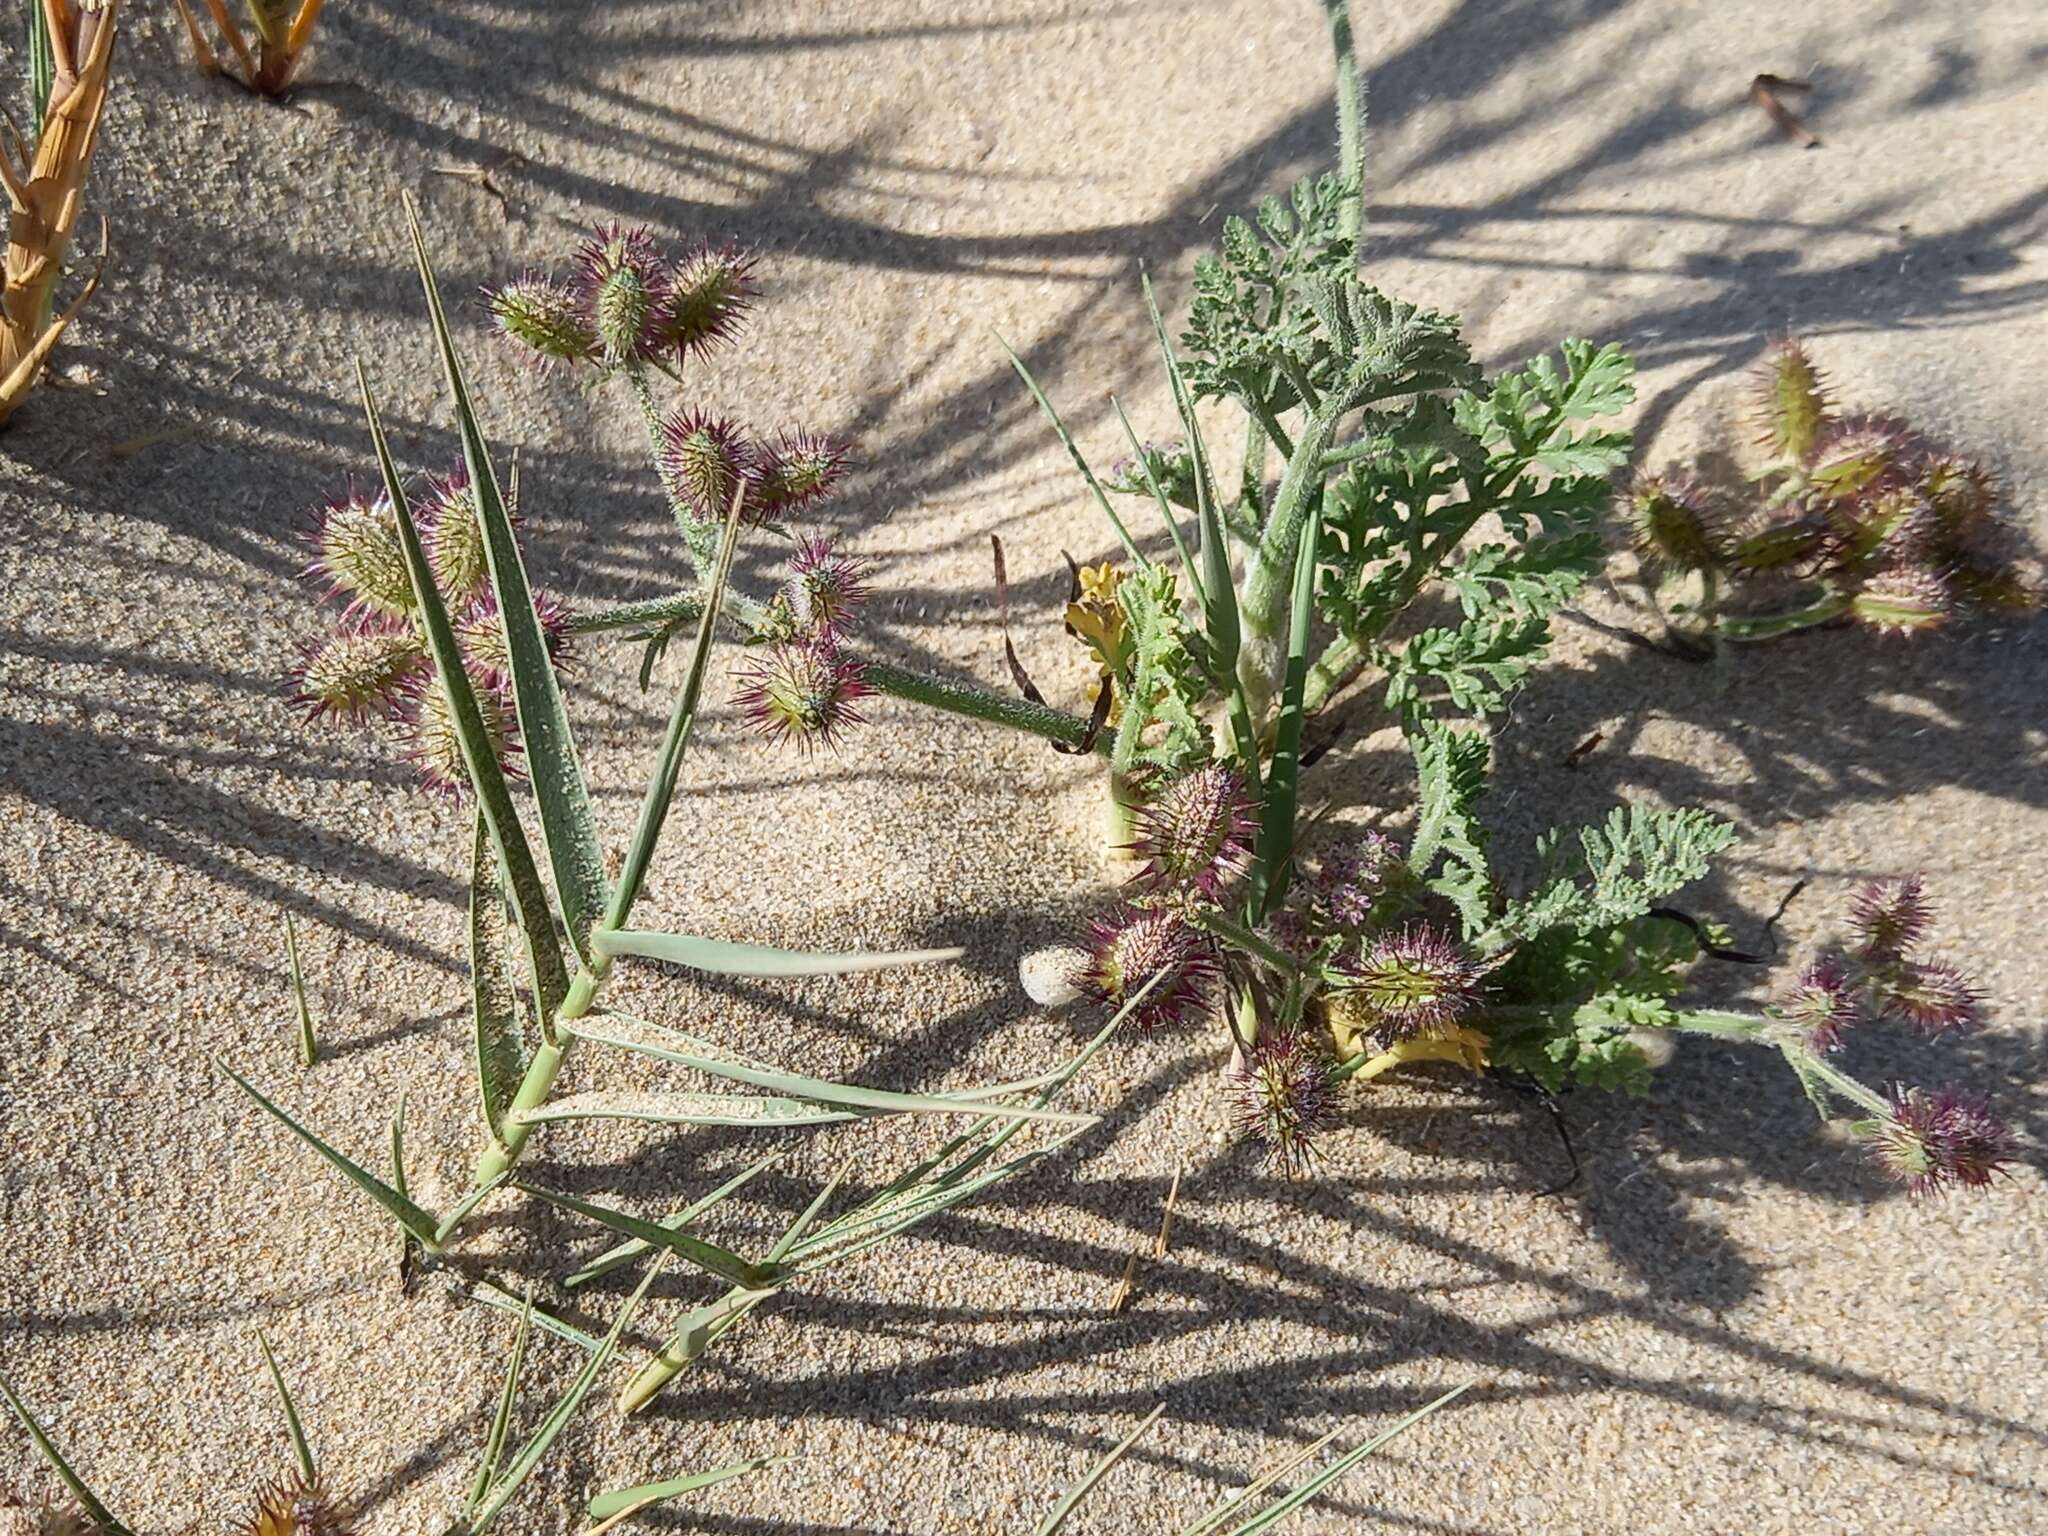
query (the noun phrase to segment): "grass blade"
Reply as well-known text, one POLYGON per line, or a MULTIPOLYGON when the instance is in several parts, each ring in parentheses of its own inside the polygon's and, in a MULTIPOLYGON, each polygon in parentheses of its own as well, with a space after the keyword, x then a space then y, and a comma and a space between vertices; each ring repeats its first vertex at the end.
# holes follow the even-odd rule
POLYGON ((864 1117, 850 1110, 829 1110, 800 1100, 769 1096, 706 1094, 614 1094, 592 1093, 567 1095, 514 1116, 514 1123, 525 1126, 572 1120, 621 1120, 653 1124, 768 1129, 839 1123, 864 1117))
POLYGON ((132 1536, 131 1532, 118 1521, 71 1467, 4 1377, 0 1377, 0 1395, 26 1431, 38 1451, 77 1501, 101 1536, 132 1536))
POLYGON ((536 1197, 679 1256, 699 1268, 734 1285, 757 1289, 781 1279, 779 1267, 751 1264, 726 1249, 673 1228, 521 1182, 516 1186, 536 1197))
POLYGON ((1206 609, 1208 601, 1202 580, 1195 568, 1192 556, 1185 542, 1178 515, 1152 468, 1150 459, 1118 399, 1112 393, 1110 403, 1130 445, 1133 462, 1139 466, 1165 523, 1183 572, 1198 601, 1206 609))
POLYGON ((993 1105, 979 1092, 960 1095, 919 1095, 835 1083, 717 1056, 703 1055, 665 1043, 666 1030, 645 1020, 631 1019, 623 1029, 615 1027, 619 1016, 606 1015, 565 1026, 574 1037, 623 1049, 800 1100, 868 1114, 895 1113, 923 1113, 1015 1116, 1073 1124, 1093 1121, 1091 1117, 1041 1107, 993 1105))
POLYGON ((778 978, 838 975, 958 960, 965 952, 958 947, 892 952, 814 952, 783 950, 767 946, 637 930, 617 930, 593 934, 593 948, 606 957, 626 955, 669 962, 713 974, 762 978, 778 978))
POLYGON ((502 1145, 504 1111, 513 1099, 524 1064, 516 998, 504 968, 502 943, 503 897, 498 884, 496 856, 491 849, 487 824, 480 813, 473 818, 469 902, 469 940, 474 1048, 482 1118, 488 1135, 502 1145))
MULTIPOLYGON (((754 1162, 710 1193, 675 1215, 665 1219, 660 1225, 673 1229, 683 1228, 725 1200, 782 1158, 782 1153, 773 1153, 754 1162)), ((649 1250, 650 1245, 637 1238, 615 1247, 568 1276, 563 1282, 566 1288, 574 1288, 607 1274, 649 1250)))
POLYGON ((486 1441, 477 1476, 465 1504, 465 1517, 474 1512, 488 1492, 499 1465, 508 1436, 517 1394, 517 1386, 534 1315, 530 1285, 525 1295, 499 1401, 486 1441))
POLYGON ((438 683, 446 696, 467 772, 507 883, 506 897, 526 942, 543 1029, 548 1030, 568 984, 549 904, 497 755, 492 749, 454 631, 427 559, 360 359, 357 374, 363 407, 387 493, 396 511, 399 536, 438 683))
POLYGON ((300 1060, 303 1067, 310 1068, 316 1063, 318 1049, 314 1026, 308 1002, 293 918, 289 911, 285 915, 286 951, 289 977, 295 999, 300 1060))
POLYGON ((1163 1404, 1154 1409, 1126 1438, 1100 1459, 1066 1494, 1036 1529, 1033 1536, 1054 1536, 1077 1505, 1136 1442, 1148 1432, 1166 1410, 1163 1404))
POLYGON ((685 683, 671 712, 656 767, 644 793, 636 825, 603 925, 603 930, 621 930, 643 883, 671 804, 700 700, 715 636, 716 622, 723 605, 737 545, 737 533, 745 504, 746 480, 737 485, 722 533, 718 560, 706 589, 685 683))
POLYGON ((380 1180, 341 1153, 295 1119, 224 1062, 219 1062, 221 1069, 257 1103, 340 1171, 375 1201, 430 1252, 437 1251, 436 1224, 432 1217, 398 1190, 380 1180))
POLYGON ((482 530, 491 583, 506 636, 507 658, 527 767, 538 807, 542 839, 554 876, 556 894, 572 946, 587 965, 586 937, 606 907, 604 864, 589 793, 577 754, 556 671, 539 621, 517 541, 475 413, 427 252, 415 205, 409 195, 404 198, 407 223, 463 445, 464 456, 482 530))
POLYGON ((588 1505, 589 1517, 601 1520, 637 1511, 682 1494, 703 1489, 758 1470, 787 1463, 788 1458, 755 1458, 747 1461, 679 1478, 606 1493, 593 1498, 588 1505))
POLYGON ((302 1482, 310 1488, 317 1480, 316 1467, 300 1417, 270 1345, 259 1329, 257 1336, 259 1345, 281 1403, 302 1482))
POLYGON ((1285 677, 1272 754, 1262 788, 1261 822, 1247 913, 1253 927, 1269 916, 1285 893, 1289 865, 1293 857, 1306 677, 1320 526, 1320 519, 1311 519, 1302 533, 1297 550, 1285 677))
POLYGON ((1023 360, 999 335, 998 340, 1014 368, 1051 424, 1058 438, 1079 470, 1134 565, 1142 570, 1152 563, 1138 547, 1108 498, 1068 429, 1023 360))
POLYGON ((1271 1529, 1345 1476, 1367 1457, 1471 1388, 1472 1383, 1466 1383, 1447 1392, 1328 1464, 1272 1505, 1230 1531, 1229 1536, 1256 1536, 1271 1529))
POLYGON ((468 1536, 481 1536, 525 1480, 573 1416, 616 1349, 618 1341, 664 1263, 658 1258, 619 1312, 610 1331, 540 1427, 477 1508, 468 1525, 468 1536))
MULTIPOLYGON (((531 1311, 532 1324, 540 1330, 571 1344, 587 1353, 594 1353, 602 1346, 600 1340, 538 1306, 532 1306, 531 1311)), ((487 1276, 480 1278, 481 1289, 472 1293, 472 1298, 481 1304, 519 1317, 527 1314, 529 1299, 513 1293, 487 1276)))

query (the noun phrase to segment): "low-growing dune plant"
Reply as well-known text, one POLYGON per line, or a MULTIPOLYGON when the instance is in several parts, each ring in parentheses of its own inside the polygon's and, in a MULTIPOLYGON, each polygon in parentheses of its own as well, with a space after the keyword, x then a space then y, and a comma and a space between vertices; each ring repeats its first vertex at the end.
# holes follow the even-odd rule
POLYGON ((324 0, 245 0, 248 32, 236 20, 229 0, 205 0, 206 7, 224 45, 232 55, 233 69, 227 71, 192 8, 191 0, 176 0, 196 64, 205 76, 227 73, 253 93, 271 97, 280 96, 294 84, 324 5, 324 0))
MULTIPOLYGON (((530 1302, 521 1312, 500 1396, 479 1453, 477 1470, 462 1503, 438 1536, 481 1536, 494 1525, 576 1415, 606 1367, 664 1260, 658 1258, 620 1309, 609 1332, 600 1340, 589 1340, 584 1365, 523 1442, 513 1436, 523 1398, 521 1379, 533 1318, 530 1302)), ((336 1498, 337 1488, 322 1473, 300 1414, 269 1344, 259 1338, 260 1354, 279 1398, 292 1455, 290 1468, 261 1487, 244 1493, 244 1509, 219 1512, 252 1536, 348 1536, 352 1528, 336 1498)), ((10 1384, 0 1379, 0 1395, 66 1492, 60 1501, 10 1507, 0 1498, 0 1528, 10 1536, 137 1536, 62 1453, 10 1384)), ((588 1502, 593 1531, 615 1527, 621 1518, 776 1464, 772 1459, 758 1458, 697 1473, 598 1494, 588 1502)))
POLYGON ((1762 460, 1740 482, 1692 468, 1634 476, 1621 498, 1630 533, 1678 649, 1705 657, 1714 643, 1767 640, 1822 625, 1853 622, 1885 634, 1927 631, 1976 614, 2019 615, 2038 607, 2040 593, 2015 562, 2022 538, 2001 514, 1999 485, 1986 467, 1940 446, 1892 414, 1839 411, 1806 347, 1789 340, 1771 344, 1753 382, 1753 412, 1762 460))
POLYGON ((60 313, 55 310, 56 292, 78 219, 108 97, 112 53, 118 30, 119 0, 31 0, 27 12, 31 137, 10 133, 10 146, 0 147, 0 183, 4 183, 11 209, 4 264, 4 293, 0 293, 0 423, 7 421, 26 399, 60 339, 97 287, 108 247, 103 223, 98 264, 60 313))
MULTIPOLYGON (((1370 1078, 1409 1060, 1442 1060, 1536 1079, 1642 1091, 1661 1030, 1761 1041, 1779 1048, 1825 1115, 1846 1102, 1860 1131, 1914 1188, 1981 1183, 2010 1155, 2010 1142, 1974 1098, 1867 1090, 1809 1047, 1781 1006, 1745 1016, 1679 1002, 1693 962, 1729 949, 1667 903, 1733 841, 1733 827, 1700 809, 1623 806, 1595 826, 1547 832, 1525 861, 1536 873, 1516 882, 1494 866, 1480 813, 1491 761, 1487 727, 1549 653, 1552 618, 1604 564, 1600 525, 1632 439, 1612 422, 1633 401, 1632 362, 1617 345, 1578 341, 1487 379, 1451 316, 1387 296, 1359 272, 1364 177, 1363 106, 1344 0, 1327 0, 1337 58, 1341 166, 1224 223, 1220 250, 1196 262, 1191 310, 1177 346, 1144 284, 1179 436, 1148 442, 1110 399, 1128 456, 1100 476, 1021 357, 1011 359, 1075 464, 1121 554, 1075 573, 1065 624, 1097 678, 1090 718, 1046 707, 1006 636, 1006 660, 1025 698, 1009 699, 864 660, 837 639, 810 662, 776 726, 803 741, 832 740, 835 688, 853 685, 1044 735, 1060 750, 1104 758, 1110 848, 1135 866, 1120 902, 1069 958, 1031 967, 1042 1002, 1086 992, 1147 1029, 1221 1019, 1243 1123, 1290 1172, 1305 1172, 1346 1077, 1370 1078), (1342 731, 1362 736, 1385 725, 1404 737, 1417 777, 1406 835, 1319 836, 1305 810, 1303 773, 1342 731), (1198 404, 1235 411, 1236 464, 1219 462, 1198 404), (1119 506, 1147 509, 1162 535, 1147 542, 1119 506), (1981 1131, 1965 1149, 1944 1137, 1965 1119, 1981 1131)), ((657 648, 705 612, 698 592, 581 616, 572 629, 627 631, 657 648)), ((543 326, 500 306, 500 327, 527 345, 572 362, 590 354, 587 337, 551 346, 543 326)), ((776 610, 729 601, 723 616, 745 638, 774 643, 776 610)), ((663 468, 690 548, 706 523, 663 468)), ((718 450, 719 485, 754 474, 743 450, 718 450)), ((1876 1011, 1905 1009, 1895 986, 1876 1011)), ((1937 1026, 1964 1027, 1974 1006, 1937 1026)), ((996 601, 1006 598, 999 544, 996 601)))
MULTIPOLYGON (((380 1177, 303 1124, 232 1066, 224 1069, 249 1096, 376 1201, 404 1232, 411 1255, 440 1256, 481 1201, 510 1181, 535 1128, 571 1118, 782 1131, 903 1113, 969 1120, 970 1127, 939 1153, 844 1212, 828 1215, 829 1186, 763 1260, 750 1261, 691 1232, 691 1225, 766 1167, 766 1159, 677 1216, 655 1222, 526 1185, 530 1193, 613 1227, 631 1239, 630 1253, 662 1248, 727 1284, 729 1296, 689 1316, 621 1401, 639 1408, 718 1336, 793 1282, 887 1239, 1060 1147, 1095 1120, 1052 1105, 1094 1047, 1053 1070, 1006 1083, 920 1094, 826 1081, 602 1005, 616 964, 654 961, 714 975, 784 979, 951 961, 957 948, 879 954, 806 952, 636 928, 630 922, 676 792, 717 642, 716 625, 701 621, 617 876, 608 873, 560 679, 564 610, 529 583, 510 505, 495 475, 415 217, 410 232, 464 451, 462 468, 410 490, 392 458, 365 372, 358 372, 381 488, 349 490, 316 517, 308 575, 322 586, 336 616, 291 672, 292 695, 312 717, 385 727, 426 788, 468 809, 471 1012, 483 1140, 470 1190, 439 1216, 414 1201, 406 1177, 402 1112, 393 1120, 390 1177, 380 1177), (565 1059, 578 1042, 664 1061, 741 1092, 553 1093, 565 1059), (1039 1148, 997 1162, 996 1153, 1034 1122, 1056 1132, 1039 1148), (539 857, 514 789, 530 781, 539 857)), ((638 356, 622 324, 647 328, 666 349, 731 328, 747 294, 738 281, 708 303, 652 264, 645 242, 606 231, 591 242, 580 290, 564 290, 560 326, 587 326, 593 355, 638 356)), ((690 545, 703 561, 701 613, 722 611, 739 540, 756 529, 751 505, 788 517, 829 490, 839 450, 806 434, 788 433, 745 474, 710 483, 692 451, 700 417, 654 422, 662 442, 678 443, 674 481, 703 491, 705 516, 690 545)), ((843 704, 783 690, 809 656, 830 672, 834 637, 861 597, 856 573, 814 540, 798 541, 810 566, 769 604, 784 640, 751 657, 761 722, 829 733, 843 704)))

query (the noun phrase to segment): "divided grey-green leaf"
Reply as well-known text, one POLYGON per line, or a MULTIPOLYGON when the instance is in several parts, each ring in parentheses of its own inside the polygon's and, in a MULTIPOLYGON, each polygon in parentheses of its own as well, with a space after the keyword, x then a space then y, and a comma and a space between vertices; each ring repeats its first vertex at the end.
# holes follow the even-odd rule
POLYGON ((555 888, 571 943, 588 964, 587 937, 606 907, 604 865, 588 788, 579 762, 558 679, 538 616, 517 541, 474 410, 411 198, 404 198, 408 226, 436 340, 453 403, 484 542, 490 577, 507 643, 507 656, 527 769, 538 807, 543 841, 555 878, 555 888))
POLYGON ((444 690, 469 779, 508 883, 506 896, 525 939, 543 1028, 547 1028, 569 987, 551 909, 498 757, 492 748, 446 607, 433 576, 368 383, 366 371, 359 359, 357 371, 361 399, 387 493, 395 510, 398 534, 439 686, 444 690))
POLYGON ((555 1098, 534 1109, 514 1114, 513 1123, 529 1126, 559 1121, 601 1119, 672 1125, 774 1129, 840 1123, 864 1117, 851 1110, 833 1110, 799 1099, 771 1096, 678 1093, 614 1093, 592 1092, 555 1098))

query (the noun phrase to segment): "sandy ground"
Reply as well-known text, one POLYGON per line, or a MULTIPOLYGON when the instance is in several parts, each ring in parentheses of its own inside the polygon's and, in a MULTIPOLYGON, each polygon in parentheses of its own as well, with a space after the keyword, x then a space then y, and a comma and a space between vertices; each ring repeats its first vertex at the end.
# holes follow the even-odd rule
MULTIPOLYGON (((399 1294, 390 1228, 224 1083, 227 1057, 366 1159, 406 1095, 417 1193, 438 1204, 458 1192, 473 1149, 460 949, 461 818, 413 795, 370 740, 303 729, 276 683, 315 614, 294 577, 305 510, 368 462, 349 371, 366 358, 408 464, 434 468, 454 451, 394 213, 401 188, 420 197, 451 295, 563 251, 578 227, 608 216, 757 244, 772 295, 748 344, 699 376, 702 396, 768 424, 802 420, 855 439, 866 466, 830 518, 880 569, 874 642, 889 654, 997 683, 986 535, 1009 542, 1027 658, 1068 702, 1084 679, 1051 622, 1066 550, 1103 553, 1101 529, 1001 358, 991 327, 1023 348, 1096 451, 1113 451, 1112 388, 1151 430, 1167 425, 1134 283, 1143 262, 1174 297, 1221 217, 1325 158, 1331 138, 1321 29, 1311 6, 986 3, 413 6, 340 0, 299 101, 278 109, 187 73, 170 7, 135 7, 95 192, 114 229, 115 268, 62 360, 93 388, 39 397, 0 444, 0 968, 15 1003, 0 1039, 0 1360, 123 1514, 143 1530, 216 1529, 287 1456, 251 1330, 279 1345, 326 1463, 365 1533, 435 1531, 470 1474, 509 1324, 460 1297, 466 1275, 548 1276, 602 1241, 507 1202, 479 1225, 461 1265, 399 1294), (292 1058, 279 926, 295 913, 328 1058, 303 1075, 292 1058)), ((766 1452, 796 1464, 711 1494, 669 1528, 836 1533, 1012 1531, 1155 1402, 1169 1417, 1080 1530, 1163 1529, 1329 1427, 1359 1434, 1452 1382, 1493 1383, 1413 1433, 1295 1531, 2013 1533, 2048 1526, 2043 1180, 2031 1167, 1995 1198, 1921 1207, 1890 1194, 1813 1123, 1770 1062, 1688 1049, 1648 1101, 1568 1104, 1588 1177, 1555 1200, 1561 1148, 1536 1105, 1428 1074, 1360 1096, 1320 1185, 1287 1187, 1220 1142, 1209 1055, 1187 1041, 1120 1045, 1079 1094, 1108 1117, 1058 1165, 780 1303, 643 1423, 589 1415, 505 1528, 564 1530, 587 1490, 766 1452), (1184 1168, 1173 1245, 1120 1314, 1107 1305, 1130 1250, 1149 1241, 1176 1165, 1184 1168)), ((2042 16, 2028 3, 1818 7, 1491 0, 1399 7, 1360 4, 1376 121, 1373 268, 1398 294, 1461 310, 1493 365, 1572 332, 1625 340, 1647 367, 1640 421, 1655 459, 1701 443, 1766 331, 1808 334, 1848 395, 1891 403, 1990 456, 2037 527, 2048 481, 2038 370, 2048 339, 2042 16), (1812 75, 1819 150, 1794 149, 1742 97, 1757 70, 1812 75)), ((2042 630, 2022 625, 1902 647, 1834 633, 1759 654, 1722 683, 1576 631, 1501 736, 1500 838, 1646 794, 1707 803, 1741 822, 1742 847, 1693 905, 1751 933, 1795 878, 1812 881, 1781 931, 1812 944, 1856 878, 1919 867, 1945 906, 1944 941, 1999 1001, 1994 1029, 1941 1051, 1864 1041, 1857 1070, 1982 1083, 2041 1145, 2044 1000, 2037 887, 2048 865, 2042 630)), ((909 1087, 1019 1074, 1067 1048, 1078 1025, 1034 1012, 1010 979, 1017 950, 1061 933, 1098 898, 1094 796, 1079 767, 1035 744, 887 706, 842 757, 803 764, 711 718, 645 907, 649 920, 794 943, 967 943, 966 965, 839 987, 717 989, 643 975, 629 992, 646 1009, 820 1072, 909 1087)), ((471 341, 491 432, 522 449, 534 567, 580 603, 660 591, 679 569, 626 418, 471 341)), ((549 1135, 532 1166, 559 1186, 651 1211, 703 1190, 758 1142, 634 1133, 549 1135)), ((585 650, 573 703, 610 843, 623 842, 675 666, 642 698, 623 654, 585 650)), ((858 1180, 883 1176, 921 1133, 802 1142, 728 1231, 751 1242, 855 1147, 858 1180)), ((1399 811, 1399 763, 1365 740, 1318 770, 1334 802, 1399 811)), ((631 1064, 578 1059, 579 1085, 651 1082, 631 1064)), ((678 1278, 647 1315, 656 1328, 700 1293, 678 1278)), ((537 1385, 573 1368, 559 1344, 538 1352, 537 1385)))

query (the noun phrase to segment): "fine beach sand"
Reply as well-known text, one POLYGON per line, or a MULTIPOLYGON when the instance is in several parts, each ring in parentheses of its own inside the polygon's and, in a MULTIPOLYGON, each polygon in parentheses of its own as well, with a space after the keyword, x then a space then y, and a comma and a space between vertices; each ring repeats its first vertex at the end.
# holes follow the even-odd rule
MULTIPOLYGON (((253 1330, 276 1345, 334 1485, 366 1536, 437 1532, 469 1481, 512 1327, 463 1293, 477 1275, 542 1282, 606 1245, 596 1230, 502 1197, 445 1268, 401 1293, 390 1224, 226 1082, 220 1057, 373 1165, 403 1097, 414 1194, 442 1208, 463 1189, 475 1143, 462 956, 465 816, 420 797, 370 736, 301 726, 277 681, 319 616, 296 578, 307 509, 370 466, 351 370, 364 357, 405 464, 440 469, 456 454, 396 209, 417 196, 495 443, 518 447, 534 573, 580 606, 666 591, 684 578, 624 401, 541 380, 478 335, 473 292, 612 218, 757 245, 768 296, 746 343, 693 378, 706 404, 852 439, 863 468, 824 519, 877 568, 868 642, 890 657, 1003 686, 987 536, 1007 544, 1020 652, 1058 703, 1080 702, 1086 669, 1056 625, 1066 551, 1106 558, 1105 532, 994 339, 1016 344, 1101 458, 1119 443, 1108 391, 1158 436, 1169 418, 1136 284, 1141 262, 1173 309, 1220 220, 1331 156, 1328 66, 1317 7, 887 0, 867 6, 470 4, 428 8, 336 0, 305 90, 281 108, 191 74, 170 6, 130 6, 92 202, 114 231, 109 278, 0 452, 0 1134, 0 1368, 139 1531, 216 1531, 289 1456, 253 1330), (280 936, 295 915, 325 1059, 298 1069, 280 936)), ((1863 1078, 1977 1083, 2029 1137, 2028 1161, 1996 1195, 1917 1205, 1887 1190, 1770 1060, 1688 1044, 1647 1101, 1567 1100, 1585 1178, 1555 1199, 1565 1154, 1541 1106, 1492 1084, 1426 1071, 1358 1090, 1319 1183, 1289 1186, 1227 1142, 1206 1040, 1119 1040, 1073 1096, 1106 1117, 1054 1163, 776 1302, 630 1425, 599 1395, 501 1529, 568 1531, 589 1492, 763 1453, 796 1460, 656 1518, 657 1529, 833 1533, 1027 1532, 1060 1487, 1160 1402, 1167 1415, 1073 1530, 1167 1530, 1330 1428, 1356 1440, 1451 1384, 1485 1384, 1368 1463, 1294 1533, 2017 1532, 2048 1527, 2041 882, 2048 869, 2044 630, 2015 623, 1905 645, 1834 631, 1744 656, 1721 678, 1573 629, 1500 731, 1492 823, 1503 850, 1623 799, 1702 803, 1736 820, 1744 840, 1687 905, 1752 939, 1794 881, 1809 882, 1777 928, 1788 965, 1823 938, 1859 878, 1919 868, 1941 906, 1940 941, 1996 1001, 1989 1030, 1936 1048, 1873 1030, 1848 1061, 1863 1078), (1148 1256, 1178 1167, 1170 1252, 1148 1256)), ((1839 389, 1985 454, 2038 538, 2048 495, 2039 359, 2048 352, 2048 23, 2024 0, 1965 7, 1359 2, 1374 121, 1371 272, 1395 294, 1462 312, 1489 368, 1573 334, 1622 339, 1645 366, 1636 423, 1653 462, 1711 446, 1763 335, 1808 335, 1839 389), (1812 151, 1784 141, 1743 94, 1757 71, 1811 76, 1812 151)), ((718 690, 641 913, 645 924, 812 947, 966 944, 965 964, 835 984, 713 986, 637 971, 619 989, 638 1009, 815 1073, 913 1089, 1028 1075, 1072 1049, 1088 1022, 1032 1008, 1013 980, 1017 954, 1065 935, 1104 898, 1095 780, 1039 743, 880 702, 841 755, 805 761, 745 734, 718 690)), ((637 1211, 674 1210, 765 1147, 758 1138, 563 1129, 536 1144, 534 1179, 637 1211)), ((628 647, 583 645, 570 698, 608 846, 622 847, 681 659, 639 694, 628 647)), ((717 1232, 754 1250, 850 1155, 856 1186, 883 1179, 936 1137, 930 1124, 800 1140, 717 1232)), ((1399 824, 1410 785, 1393 741, 1358 736, 1311 775, 1342 820, 1399 824)), ((670 1273, 632 1335, 635 1358, 704 1290, 670 1273)), ((573 1086, 653 1087, 659 1074, 588 1051, 573 1086)), ((528 1424, 577 1356, 546 1340, 535 1346, 528 1424)), ((9 1428, 0 1479, 41 1477, 9 1428)), ((739 578, 760 591, 776 556, 762 543, 739 578)), ((600 1327, 623 1291, 569 1305, 600 1327)))

